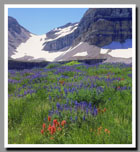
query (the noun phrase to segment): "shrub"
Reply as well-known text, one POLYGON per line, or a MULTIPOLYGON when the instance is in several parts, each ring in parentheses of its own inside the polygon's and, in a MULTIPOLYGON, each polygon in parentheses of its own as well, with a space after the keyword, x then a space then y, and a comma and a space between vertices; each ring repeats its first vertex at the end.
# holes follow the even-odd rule
POLYGON ((55 68, 60 66, 62 64, 56 63, 51 63, 45 68, 50 69, 55 68))
POLYGON ((72 61, 65 64, 67 66, 71 66, 79 64, 81 64, 77 61, 72 61))

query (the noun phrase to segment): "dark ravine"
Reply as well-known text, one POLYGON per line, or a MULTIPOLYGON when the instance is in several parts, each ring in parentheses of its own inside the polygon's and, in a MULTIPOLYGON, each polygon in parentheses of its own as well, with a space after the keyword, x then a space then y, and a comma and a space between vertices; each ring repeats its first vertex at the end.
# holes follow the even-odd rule
POLYGON ((30 69, 35 68, 44 67, 50 63, 50 62, 45 61, 43 62, 32 62, 22 61, 8 60, 8 70, 17 70, 30 69))
MULTIPOLYGON (((26 69, 39 68, 43 68, 48 65, 53 63, 51 62, 44 61, 42 62, 27 62, 19 61, 9 60, 8 63, 8 70, 22 70, 26 69)), ((106 60, 104 59, 89 59, 85 60, 76 60, 79 62, 84 63, 90 65, 91 65, 103 62, 104 61, 106 60)), ((59 62, 52 62, 55 63, 64 64, 69 62, 71 61, 63 61, 59 62)))

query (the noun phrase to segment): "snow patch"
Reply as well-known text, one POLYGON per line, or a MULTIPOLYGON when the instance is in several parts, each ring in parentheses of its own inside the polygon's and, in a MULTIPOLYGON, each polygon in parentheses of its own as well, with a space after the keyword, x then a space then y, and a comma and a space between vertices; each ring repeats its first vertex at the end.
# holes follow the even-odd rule
POLYGON ((63 35, 66 35, 72 33, 77 28, 77 26, 75 26, 74 29, 73 26, 68 26, 69 27, 63 28, 63 29, 58 29, 58 32, 55 33, 55 35, 60 35, 63 36, 63 35), (73 28, 73 29, 72 28, 73 28))
POLYGON ((53 31, 57 32, 55 34, 57 37, 53 39, 49 39, 45 41, 47 42, 52 41, 54 40, 58 40, 57 39, 65 36, 73 32, 77 29, 78 25, 79 24, 75 24, 73 27, 72 25, 65 28, 57 28, 53 30, 53 31), (73 28, 73 29, 72 30, 72 28, 73 28))
POLYGON ((116 42, 112 42, 111 44, 107 45, 102 48, 101 49, 100 54, 107 54, 113 57, 124 58, 131 58, 132 56, 132 39, 127 39, 124 43, 116 42))
POLYGON ((87 56, 88 55, 87 52, 81 52, 74 55, 75 56, 87 56))
POLYGON ((129 49, 117 49, 110 51, 112 52, 107 53, 113 57, 124 58, 131 58, 132 56, 132 48, 127 48, 129 49))
POLYGON ((132 39, 126 39, 128 40, 124 40, 126 41, 122 43, 118 42, 115 42, 115 41, 111 43, 110 44, 103 47, 101 48, 106 49, 125 49, 132 48, 132 39))
POLYGON ((105 54, 110 50, 106 49, 101 49, 100 53, 103 54, 105 54))

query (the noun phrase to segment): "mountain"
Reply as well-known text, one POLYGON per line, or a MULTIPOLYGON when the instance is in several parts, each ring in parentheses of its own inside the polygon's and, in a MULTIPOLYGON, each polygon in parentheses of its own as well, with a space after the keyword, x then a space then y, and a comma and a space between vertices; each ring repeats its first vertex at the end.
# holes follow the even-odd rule
POLYGON ((43 35, 37 35, 30 33, 30 37, 27 41, 26 43, 22 43, 16 48, 16 52, 11 56, 13 59, 27 61, 34 61, 32 60, 39 61, 43 61, 41 60, 50 61, 54 61, 58 56, 63 54, 66 50, 52 51, 51 52, 49 51, 44 50, 44 49, 46 42, 56 41, 57 39, 62 38, 71 33, 76 29, 78 24, 76 23, 70 23, 61 27, 54 29, 51 31, 43 35))
POLYGON ((30 61, 63 61, 74 60, 97 59, 106 59, 106 62, 127 62, 127 63, 131 62, 132 54, 132 9, 128 8, 89 8, 79 22, 75 23, 67 23, 66 25, 56 28, 45 34, 39 36, 31 33, 18 24, 17 21, 12 18, 12 22, 8 22, 8 34, 9 38, 8 45, 9 47, 14 46, 12 52, 10 47, 8 51, 10 57, 15 60, 30 61), (13 23, 13 25, 10 24, 13 23))
POLYGON ((30 35, 30 32, 20 25, 17 21, 17 20, 12 17, 9 16, 8 19, 8 57, 12 57, 10 56, 13 55, 16 50, 16 49, 21 43, 25 42, 29 39, 30 35))
POLYGON ((46 46, 44 48, 45 50, 49 50, 49 51, 53 50, 58 50, 71 45, 73 44, 77 44, 82 41, 85 42, 90 43, 88 44, 99 46, 97 47, 102 47, 109 44, 113 41, 123 42, 127 39, 132 39, 132 9, 128 8, 91 8, 86 11, 86 12, 79 23, 79 24, 76 30, 72 33, 62 38, 60 38, 54 41, 48 42, 46 42, 46 46))

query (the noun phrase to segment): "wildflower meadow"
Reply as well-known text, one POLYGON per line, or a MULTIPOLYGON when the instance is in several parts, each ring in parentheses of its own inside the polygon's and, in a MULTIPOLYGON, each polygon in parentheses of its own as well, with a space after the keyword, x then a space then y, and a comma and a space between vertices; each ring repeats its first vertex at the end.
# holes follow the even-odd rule
POLYGON ((52 63, 43 68, 36 68, 20 70, 8 70, 8 143, 11 144, 132 144, 132 64, 116 63, 101 63, 90 65, 76 61, 72 61, 64 64, 56 63, 52 63))

